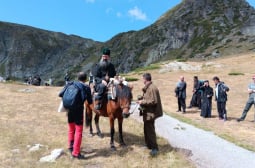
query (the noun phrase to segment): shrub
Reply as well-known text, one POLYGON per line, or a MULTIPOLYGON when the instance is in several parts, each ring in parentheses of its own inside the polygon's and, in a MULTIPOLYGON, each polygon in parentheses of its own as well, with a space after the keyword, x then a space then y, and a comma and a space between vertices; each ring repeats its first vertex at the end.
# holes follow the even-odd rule
POLYGON ((140 79, 131 77, 126 77, 126 79, 125 77, 126 81, 130 82, 134 81, 138 81, 140 79))
POLYGON ((227 74, 230 75, 235 75, 233 76, 240 75, 245 75, 243 73, 237 72, 231 72, 227 74))

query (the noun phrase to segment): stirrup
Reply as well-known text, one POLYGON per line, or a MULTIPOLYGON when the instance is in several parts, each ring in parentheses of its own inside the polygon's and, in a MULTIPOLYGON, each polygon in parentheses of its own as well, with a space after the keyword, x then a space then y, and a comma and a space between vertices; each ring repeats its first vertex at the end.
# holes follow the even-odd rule
POLYGON ((102 106, 101 103, 97 103, 99 104, 96 104, 94 108, 97 110, 100 110, 102 106))

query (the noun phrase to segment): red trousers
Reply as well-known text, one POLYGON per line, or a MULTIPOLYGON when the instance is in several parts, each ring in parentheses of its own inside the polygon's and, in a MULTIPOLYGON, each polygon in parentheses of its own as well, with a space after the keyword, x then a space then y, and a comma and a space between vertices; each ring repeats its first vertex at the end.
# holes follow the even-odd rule
POLYGON ((72 155, 77 156, 80 154, 80 150, 82 139, 83 125, 78 125, 74 123, 68 123, 68 142, 69 148, 73 148, 73 150, 72 155), (74 144, 73 145, 73 146, 70 145, 74 144))

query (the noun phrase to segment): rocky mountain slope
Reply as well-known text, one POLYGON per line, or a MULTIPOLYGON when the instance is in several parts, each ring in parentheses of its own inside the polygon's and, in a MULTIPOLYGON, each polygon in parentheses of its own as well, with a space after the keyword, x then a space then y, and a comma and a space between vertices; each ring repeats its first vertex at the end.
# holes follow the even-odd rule
POLYGON ((136 68, 149 65, 156 62, 171 59, 205 59, 237 53, 255 50, 255 9, 244 0, 183 0, 180 4, 168 11, 163 15, 153 24, 139 31, 132 31, 119 34, 115 36, 107 42, 102 43, 72 35, 66 35, 62 33, 52 32, 16 24, 0 22, 0 76, 15 78, 22 78, 37 74, 41 75, 45 79, 50 78, 62 80, 65 72, 69 71, 72 73, 82 70, 89 71, 90 67, 99 59, 102 47, 107 46, 112 50, 112 61, 116 66, 118 72, 128 72, 136 68))

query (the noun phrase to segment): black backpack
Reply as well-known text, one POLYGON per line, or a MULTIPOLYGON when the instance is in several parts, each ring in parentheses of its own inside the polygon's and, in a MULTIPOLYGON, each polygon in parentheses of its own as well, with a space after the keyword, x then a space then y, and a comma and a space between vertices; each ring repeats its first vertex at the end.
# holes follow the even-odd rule
POLYGON ((63 102, 63 106, 67 109, 74 110, 78 108, 82 103, 81 92, 79 87, 73 82, 72 82, 70 83, 69 83, 65 90, 62 98, 63 102))

